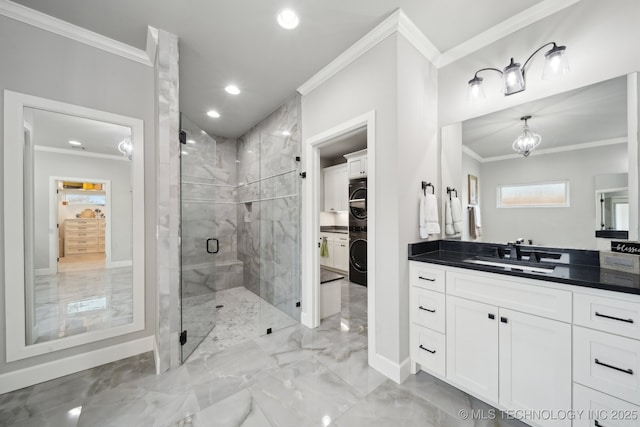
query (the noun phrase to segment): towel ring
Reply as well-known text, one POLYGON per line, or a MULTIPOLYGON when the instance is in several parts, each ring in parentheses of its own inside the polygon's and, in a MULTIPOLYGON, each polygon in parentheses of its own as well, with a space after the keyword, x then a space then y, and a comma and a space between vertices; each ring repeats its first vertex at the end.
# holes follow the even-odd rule
POLYGON ((447 187, 447 189, 446 190, 449 195, 450 201, 452 198, 451 192, 455 192, 456 198, 458 197, 458 194, 456 189, 455 188, 447 187))
POLYGON ((427 194, 426 189, 427 187, 431 187, 432 189, 432 193, 430 194, 435 194, 435 188, 430 182, 428 183, 422 180, 421 187, 424 193, 425 196, 427 194))

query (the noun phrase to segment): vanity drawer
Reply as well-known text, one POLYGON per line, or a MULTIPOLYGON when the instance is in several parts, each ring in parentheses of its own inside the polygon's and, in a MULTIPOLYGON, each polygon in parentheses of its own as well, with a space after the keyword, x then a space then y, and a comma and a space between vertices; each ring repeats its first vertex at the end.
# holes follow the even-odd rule
POLYGON ((591 427, 598 425, 605 427, 637 427, 640 423, 640 407, 578 384, 574 382, 574 390, 573 409, 576 414, 576 417, 573 422, 573 427, 591 427))
POLYGON ((410 316, 413 323, 421 326, 426 327, 441 333, 445 333, 445 294, 424 289, 412 285, 410 298, 411 312, 410 316))
POLYGON ((640 303, 583 294, 578 293, 574 293, 574 324, 583 326, 636 339, 640 339, 640 303))
POLYGON ((427 372, 435 374, 444 377, 446 373, 445 364, 445 350, 446 348, 445 335, 417 325, 411 325, 411 359, 421 365, 421 369, 427 372))
POLYGON ((409 285, 445 293, 445 271, 440 269, 432 268, 426 264, 421 262, 411 261, 409 267, 410 281, 409 285))
POLYGON ((476 275, 447 271, 447 293, 452 295, 510 309, 569 323, 572 321, 572 293, 568 291, 495 278, 491 276, 476 275))
POLYGON ((640 379, 638 372, 640 365, 640 341, 588 329, 578 326, 573 327, 573 371, 574 381, 640 406, 640 379))

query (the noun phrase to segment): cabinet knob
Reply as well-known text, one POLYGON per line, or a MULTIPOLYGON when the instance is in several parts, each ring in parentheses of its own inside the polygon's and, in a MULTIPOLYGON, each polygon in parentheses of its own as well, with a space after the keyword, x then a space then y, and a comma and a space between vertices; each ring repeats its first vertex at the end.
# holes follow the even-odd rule
POLYGON ((503 323, 508 323, 508 319, 505 317, 501 317, 500 320, 503 323))
POLYGON ((488 316, 489 319, 495 319, 495 315, 491 313, 489 313, 488 316))

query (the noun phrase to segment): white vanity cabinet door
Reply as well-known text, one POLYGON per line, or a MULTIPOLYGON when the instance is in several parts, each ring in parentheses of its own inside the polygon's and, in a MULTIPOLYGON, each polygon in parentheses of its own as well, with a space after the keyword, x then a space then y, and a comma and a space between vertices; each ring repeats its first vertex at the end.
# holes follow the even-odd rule
MULTIPOLYGON (((571 407, 572 394, 571 355, 571 325, 566 323, 501 308, 499 312, 499 356, 500 364, 499 375, 500 395, 499 403, 509 409, 565 411, 571 407)), ((555 420, 539 420, 537 424, 545 426, 571 427, 571 420, 567 418, 555 420)))
POLYGON ((447 340, 446 365, 447 379, 456 385, 482 396, 490 403, 498 403, 498 308, 490 305, 447 295, 446 298, 447 340))

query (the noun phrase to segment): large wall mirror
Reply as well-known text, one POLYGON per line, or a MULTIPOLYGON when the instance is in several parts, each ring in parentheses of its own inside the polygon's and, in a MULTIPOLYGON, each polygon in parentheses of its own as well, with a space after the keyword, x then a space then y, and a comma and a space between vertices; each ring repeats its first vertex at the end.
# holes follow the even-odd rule
POLYGON ((137 331, 144 329, 144 249, 143 124, 141 120, 5 90, 4 97, 5 282, 7 358, 8 362, 137 331))
POLYGON ((446 238, 506 244, 521 239, 526 244, 554 247, 589 249, 604 248, 595 232, 604 230, 621 232, 605 236, 620 238, 638 238, 628 231, 637 223, 637 218, 630 218, 630 205, 638 202, 638 195, 629 184, 630 169, 637 175, 637 165, 631 160, 628 133, 628 76, 619 77, 475 118, 443 128, 443 185, 457 188, 461 197, 463 224, 459 233, 442 236, 446 238), (526 122, 530 129, 541 136, 541 144, 528 156, 516 153, 511 144, 523 132, 525 116, 531 116, 526 122), (480 223, 480 237, 470 227, 469 211, 479 213, 480 223), (477 193, 475 200, 469 198, 470 184, 477 193))

